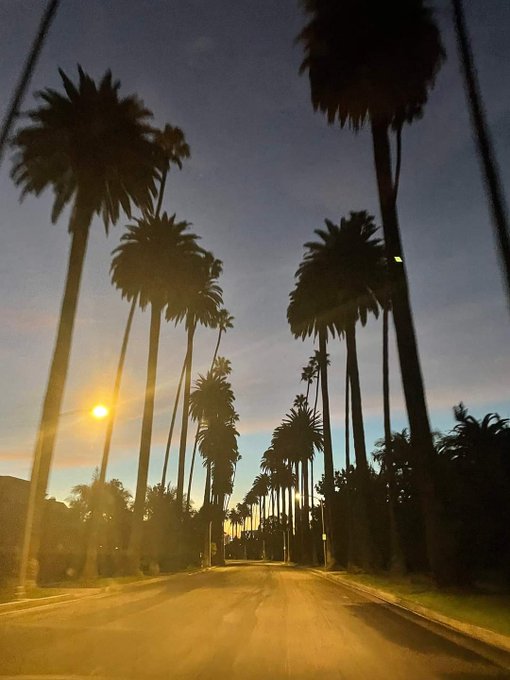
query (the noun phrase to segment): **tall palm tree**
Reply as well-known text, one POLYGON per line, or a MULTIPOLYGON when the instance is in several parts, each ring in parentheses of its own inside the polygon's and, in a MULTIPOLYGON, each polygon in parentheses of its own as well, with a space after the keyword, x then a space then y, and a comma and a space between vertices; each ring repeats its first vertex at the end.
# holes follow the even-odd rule
POLYGON ((205 326, 214 327, 217 322, 219 310, 222 303, 222 290, 216 282, 222 271, 222 263, 210 253, 205 253, 201 260, 201 265, 197 272, 198 276, 195 278, 194 285, 187 288, 186 294, 173 299, 167 308, 167 319, 173 319, 176 324, 184 320, 187 333, 187 347, 181 430, 179 453, 177 487, 177 503, 178 509, 182 514, 183 508, 183 499, 185 464, 188 424, 194 337, 197 325, 201 324, 205 326))
POLYGON ((328 335, 334 336, 336 332, 335 315, 336 309, 335 298, 330 287, 325 288, 319 272, 315 268, 307 267, 303 261, 296 274, 297 281, 295 288, 290 295, 290 301, 287 312, 287 317, 291 330, 295 337, 305 338, 311 335, 318 336, 319 342, 319 353, 318 358, 321 384, 323 429, 324 473, 324 487, 327 518, 326 526, 327 542, 327 565, 330 569, 335 564, 336 540, 334 532, 334 503, 335 495, 333 454, 331 433, 327 363, 327 347, 328 335), (317 294, 320 289, 321 295, 317 294))
POLYGON ((182 130, 167 123, 163 130, 156 130, 154 134, 154 139, 161 157, 162 172, 160 189, 156 211, 156 216, 159 216, 161 210, 167 176, 172 164, 176 165, 180 169, 182 169, 182 160, 190 157, 190 148, 186 141, 182 130))
POLYGON ((129 571, 138 572, 140 563, 142 531, 151 442, 161 315, 169 300, 175 300, 185 295, 189 287, 193 285, 201 270, 204 253, 198 246, 196 235, 187 232, 188 223, 176 221, 175 217, 164 214, 159 217, 147 216, 128 226, 128 231, 122 236, 120 245, 115 249, 112 264, 112 281, 128 300, 136 296, 142 309, 150 305, 151 315, 144 410, 143 414, 137 484, 134 506, 133 523, 128 553, 129 571))
POLYGON ((302 556, 305 562, 311 560, 311 548, 309 514, 310 510, 309 495, 308 463, 313 459, 315 451, 323 451, 323 439, 322 424, 319 419, 307 405, 293 407, 273 434, 272 443, 273 449, 278 450, 288 460, 297 459, 301 465, 303 480, 303 509, 302 516, 303 545, 304 549, 302 556))
MULTIPOLYGON (((215 366, 222 336, 227 330, 233 328, 234 317, 229 314, 228 310, 223 308, 218 311, 216 322, 218 330, 218 336, 211 364, 211 370, 215 366)), ((204 492, 204 504, 207 505, 210 500, 211 474, 211 466, 208 464, 206 474, 206 482, 204 492)), ((197 443, 198 429, 195 438, 194 448, 196 449, 197 443)))
MULTIPOLYGON (((137 296, 133 296, 122 342, 108 417, 97 491, 97 497, 92 512, 89 532, 87 538, 86 554, 83 571, 83 577, 91 579, 97 577, 97 523, 101 513, 103 489, 105 482, 111 444, 125 360, 133 318, 137 303, 137 296)), ((189 157, 189 148, 185 141, 182 131, 167 124, 164 131, 154 130, 153 137, 157 146, 158 153, 161 157, 161 163, 163 170, 159 188, 158 206, 156 212, 156 217, 160 216, 160 210, 165 188, 166 178, 170 163, 175 163, 181 170, 182 166, 182 159, 189 157)), ((166 488, 166 467, 165 465, 161 484, 159 488, 163 494, 166 488)), ((182 372, 179 387, 182 381, 182 372)))
POLYGON ((427 540, 429 562, 438 581, 445 583, 453 577, 446 557, 446 537, 440 523, 440 509, 434 481, 435 454, 429 421, 416 337, 409 296, 407 275, 400 234, 396 202, 396 179, 392 175, 389 132, 392 128, 399 131, 404 123, 411 123, 422 115, 428 96, 445 56, 439 32, 432 13, 422 0, 392 0, 382 3, 378 0, 305 0, 305 9, 311 18, 298 37, 305 47, 305 58, 301 66, 301 73, 308 70, 313 108, 326 114, 329 124, 339 122, 342 127, 347 124, 357 132, 368 120, 371 127, 375 165, 393 305, 393 315, 405 398, 412 438, 417 452, 416 461, 427 540))
POLYGON ((464 75, 466 92, 469 103, 474 135, 476 140, 481 161, 495 229, 506 285, 507 301, 510 306, 510 239, 507 209, 493 147, 488 128, 484 109, 465 20, 462 0, 452 0, 454 12, 455 27, 462 68, 464 75))
MULTIPOLYGON (((122 210, 130 217, 132 204, 143 210, 149 206, 156 193, 156 182, 159 172, 156 151, 148 121, 152 115, 136 96, 119 97, 120 81, 114 81, 109 70, 98 85, 78 66, 79 80, 76 86, 61 69, 64 94, 48 88, 38 95, 43 104, 28 113, 31 124, 19 130, 14 139, 14 146, 17 150, 12 175, 16 184, 22 187, 22 198, 29 193, 39 194, 48 187, 52 187, 55 195, 51 218, 56 223, 67 203, 73 203, 69 226, 71 241, 67 274, 57 334, 35 448, 31 482, 31 500, 28 513, 25 545, 31 544, 30 552, 35 559, 38 553, 42 504, 45 496, 66 380, 81 278, 91 222, 95 214, 101 214, 106 231, 118 219, 122 210)), ((23 549, 22 570, 26 563, 27 547, 23 549)))
MULTIPOLYGON (((189 411, 191 416, 198 424, 196 442, 198 439, 201 427, 207 427, 209 422, 215 419, 228 420, 233 414, 234 395, 230 383, 226 380, 226 375, 212 369, 206 376, 200 375, 195 383, 194 391, 190 395, 190 402, 189 411)), ((189 512, 192 482, 196 450, 196 446, 194 446, 190 469, 187 499, 187 512, 189 512)))
POLYGON ((217 560, 220 565, 224 562, 223 525, 225 512, 224 508, 226 495, 232 493, 233 477, 236 463, 239 456, 237 445, 238 433, 235 428, 235 415, 225 420, 219 418, 211 420, 206 427, 199 432, 199 448, 204 459, 212 464, 213 532, 218 547, 217 560))
MULTIPOLYGON (((315 230, 321 241, 305 243, 308 251, 304 258, 303 267, 316 269, 316 281, 329 289, 330 294, 336 294, 335 324, 338 334, 345 335, 347 350, 348 372, 350 385, 354 444, 356 457, 357 497, 359 507, 355 510, 357 547, 353 562, 366 569, 373 568, 375 559, 370 531, 369 492, 369 475, 364 430, 361 393, 357 355, 356 323, 366 324, 369 312, 378 317, 379 306, 378 296, 385 280, 385 266, 382 246, 379 239, 373 238, 377 228, 372 217, 366 211, 350 212, 349 218, 342 218, 339 226, 326 219, 326 230, 315 230)), ((316 293, 323 295, 320 287, 316 293)))

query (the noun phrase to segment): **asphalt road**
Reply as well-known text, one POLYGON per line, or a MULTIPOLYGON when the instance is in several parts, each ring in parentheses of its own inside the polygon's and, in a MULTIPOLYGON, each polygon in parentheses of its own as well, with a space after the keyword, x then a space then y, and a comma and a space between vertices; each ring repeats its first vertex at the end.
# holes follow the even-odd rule
POLYGON ((450 637, 402 615, 392 608, 303 570, 277 565, 249 563, 235 563, 229 566, 191 575, 179 575, 162 584, 140 588, 135 591, 93 597, 33 611, 0 616, 0 676, 71 679, 84 677, 140 679, 149 678, 188 678, 237 680, 293 678, 297 679, 404 680, 510 678, 510 672, 450 637))

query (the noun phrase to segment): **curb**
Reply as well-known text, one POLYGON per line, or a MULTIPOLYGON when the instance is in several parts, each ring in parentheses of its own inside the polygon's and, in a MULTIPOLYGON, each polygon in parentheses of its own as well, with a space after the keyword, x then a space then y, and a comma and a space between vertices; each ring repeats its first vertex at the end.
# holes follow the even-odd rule
POLYGON ((166 582, 178 575, 186 575, 190 576, 207 571, 209 569, 204 569, 193 572, 178 572, 148 579, 123 584, 117 583, 96 588, 92 587, 88 588, 75 588, 70 592, 51 596, 36 598, 27 598, 22 600, 0 603, 0 617, 5 614, 30 610, 43 607, 71 602, 77 600, 95 596, 115 594, 124 591, 135 590, 143 586, 148 586, 166 582))
POLYGON ((339 574, 327 573, 311 568, 312 573, 322 578, 374 597, 384 602, 400 608, 406 611, 421 617, 433 623, 442 625, 452 630, 497 648, 510 654, 510 637, 475 625, 462 622, 451 618, 406 599, 364 584, 355 583, 339 574))

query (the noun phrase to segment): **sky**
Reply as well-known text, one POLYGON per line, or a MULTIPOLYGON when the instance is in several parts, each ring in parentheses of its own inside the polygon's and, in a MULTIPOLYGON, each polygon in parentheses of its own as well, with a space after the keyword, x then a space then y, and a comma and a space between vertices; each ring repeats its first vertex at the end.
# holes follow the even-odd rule
MULTIPOLYGON (((232 360, 241 456, 232 503, 241 500, 259 469, 260 457, 269 444, 272 431, 305 388, 299 377, 314 349, 313 340, 293 340, 286 321, 286 308, 304 246, 326 217, 336 222, 353 210, 367 210, 380 221, 369 132, 356 134, 330 125, 310 107, 308 79, 297 75, 303 52, 293 41, 305 22, 298 1, 198 0, 63 0, 40 58, 23 109, 34 106, 34 92, 45 87, 60 88, 58 67, 75 79, 77 63, 97 79, 110 67, 124 94, 137 93, 154 113, 154 125, 176 124, 183 129, 192 152, 182 171, 171 171, 163 208, 192 223, 204 246, 224 262, 224 301, 236 324, 223 338, 220 353, 232 360)), ((462 400, 476 418, 492 410, 509 417, 509 320, 485 194, 474 147, 453 34, 450 3, 438 1, 434 4, 448 57, 421 121, 404 129, 399 215, 432 428, 446 430, 453 426, 452 407, 462 400)), ((58 318, 68 256, 67 210, 56 225, 50 224, 51 193, 22 201, 9 175, 11 162, 7 154, 0 173, 0 474, 28 478, 58 318)), ((68 379, 48 493, 65 500, 73 485, 89 481, 101 455, 105 423, 92 420, 85 411, 98 401, 109 402, 128 306, 108 279, 111 255, 128 221, 122 218, 106 237, 101 221, 93 222, 82 283, 68 379)), ((510 4, 505 0, 468 0, 466 14, 490 126, 506 191, 510 181, 510 4)), ((108 476, 120 478, 128 489, 135 490, 150 314, 137 311, 130 341, 108 476)), ((45 4, 31 0, 0 0, 0 117, 4 113, 45 4)), ((159 481, 172 404, 185 348, 185 330, 166 323, 162 328, 149 484, 159 481)), ((368 448, 382 435, 381 321, 372 320, 358 334, 360 372, 368 448)), ((330 343, 330 375, 335 467, 343 466, 343 394, 345 347, 338 339, 330 343)), ((393 428, 407 426, 394 341, 391 337, 391 386, 393 428)), ((217 336, 213 330, 198 329, 193 376, 208 369, 217 336)), ((199 464, 192 495, 198 505, 203 491, 203 470, 199 464)), ((176 447, 172 447, 169 479, 176 482, 176 447)))

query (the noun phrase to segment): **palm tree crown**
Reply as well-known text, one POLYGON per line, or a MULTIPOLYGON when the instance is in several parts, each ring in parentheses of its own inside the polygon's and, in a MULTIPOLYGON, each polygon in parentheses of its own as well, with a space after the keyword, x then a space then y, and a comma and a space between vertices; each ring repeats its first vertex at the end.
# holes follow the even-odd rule
POLYGON ((77 85, 60 69, 65 94, 47 88, 38 94, 44 105, 27 113, 33 124, 20 130, 13 139, 17 152, 12 174, 16 184, 22 186, 22 198, 28 193, 38 194, 51 185, 55 195, 51 218, 55 223, 66 205, 75 197, 91 216, 95 213, 101 214, 106 229, 118 220, 121 209, 130 217, 131 203, 140 208, 147 208, 156 194, 156 182, 160 173, 156 156, 157 148, 152 137, 152 129, 147 122, 153 115, 136 96, 119 97, 120 82, 112 79, 112 73, 108 70, 98 85, 78 66, 79 80, 77 85))
POLYGON ((421 116, 430 89, 445 57, 439 31, 433 19, 433 12, 420 0, 385 0, 304 0, 305 11, 312 17, 297 38, 304 44, 305 56, 299 72, 309 71, 312 105, 327 115, 329 124, 338 119, 342 128, 347 121, 354 130, 358 130, 368 118, 397 126, 421 116))
POLYGON ((139 294, 139 304, 143 309, 150 303, 156 303, 161 309, 170 299, 183 298, 196 277, 196 264, 205 253, 197 244, 197 235, 186 231, 189 225, 186 221, 177 222, 174 214, 171 218, 164 212, 160 217, 147 216, 128 226, 128 230, 121 238, 122 243, 115 249, 111 267, 113 284, 130 300, 139 294))

